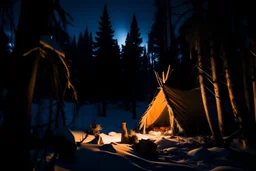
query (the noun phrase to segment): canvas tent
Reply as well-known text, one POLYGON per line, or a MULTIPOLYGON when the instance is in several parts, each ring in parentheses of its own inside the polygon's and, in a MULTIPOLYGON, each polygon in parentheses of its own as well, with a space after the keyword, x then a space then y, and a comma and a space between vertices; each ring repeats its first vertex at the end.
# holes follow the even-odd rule
POLYGON ((145 133, 153 127, 156 126, 160 127, 164 126, 168 126, 173 133, 183 132, 186 135, 193 135, 197 134, 208 133, 209 131, 208 123, 206 117, 202 101, 200 89, 186 90, 186 91, 175 89, 165 84, 167 79, 169 75, 170 68, 169 67, 167 73, 165 77, 164 72, 161 79, 156 72, 156 77, 159 84, 159 92, 152 101, 142 117, 139 123, 139 130, 145 133))

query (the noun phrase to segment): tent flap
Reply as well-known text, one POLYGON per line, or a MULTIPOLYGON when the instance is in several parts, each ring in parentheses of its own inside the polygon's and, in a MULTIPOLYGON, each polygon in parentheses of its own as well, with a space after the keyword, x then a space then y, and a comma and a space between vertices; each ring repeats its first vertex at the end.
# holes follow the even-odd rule
POLYGON ((174 115, 175 118, 181 127, 185 132, 187 134, 200 134, 209 132, 208 122, 207 121, 204 108, 202 101, 201 93, 200 89, 187 90, 185 91, 180 90, 168 87, 167 85, 164 85, 164 90, 169 102, 172 109, 173 109, 174 115))

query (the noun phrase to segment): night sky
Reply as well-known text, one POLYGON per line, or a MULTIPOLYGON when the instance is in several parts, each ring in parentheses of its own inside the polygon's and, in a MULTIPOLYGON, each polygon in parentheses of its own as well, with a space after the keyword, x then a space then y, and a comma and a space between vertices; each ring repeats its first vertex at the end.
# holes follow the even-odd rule
POLYGON ((78 36, 79 32, 84 32, 85 27, 88 26, 89 31, 93 32, 94 37, 97 30, 98 32, 98 22, 103 11, 104 4, 107 4, 111 21, 112 22, 112 26, 115 31, 115 36, 118 40, 119 44, 124 44, 126 35, 129 30, 132 18, 133 13, 137 14, 136 15, 143 40, 143 46, 147 43, 148 32, 149 32, 153 21, 154 15, 154 0, 71 0, 73 1, 67 0, 62 0, 62 5, 65 10, 70 14, 71 14, 74 20, 73 24, 74 26, 68 28, 70 35, 75 35, 74 34, 78 36))
MULTIPOLYGON (((151 28, 154 18, 155 13, 154 0, 60 0, 62 7, 72 16, 73 20, 73 26, 68 26, 68 31, 71 37, 74 35, 78 36, 80 32, 84 32, 86 25, 91 33, 95 36, 95 32, 98 31, 98 22, 103 11, 104 4, 107 4, 112 26, 115 31, 114 38, 118 39, 119 45, 124 44, 127 33, 129 31, 133 13, 135 13, 137 18, 143 42, 142 46, 145 46, 147 44, 148 34, 151 28)), ((180 26, 187 17, 191 15, 191 11, 184 16, 179 24, 175 23, 178 17, 179 16, 173 15, 172 19, 175 27, 175 32, 177 36, 179 26, 180 26)), ((180 14, 192 7, 188 2, 187 4, 179 8, 173 9, 173 13, 180 14)), ((15 5, 14 15, 15 17, 15 23, 17 23, 19 17, 20 7, 20 1, 17 1, 15 5)), ((172 0, 172 6, 180 4, 187 0, 172 0)))

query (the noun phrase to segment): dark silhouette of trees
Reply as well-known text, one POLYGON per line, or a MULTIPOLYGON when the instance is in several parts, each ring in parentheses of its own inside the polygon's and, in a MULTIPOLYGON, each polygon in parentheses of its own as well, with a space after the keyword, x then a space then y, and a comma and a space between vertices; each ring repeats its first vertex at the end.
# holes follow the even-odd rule
POLYGON ((81 32, 79 35, 78 45, 76 51, 77 49, 77 54, 78 54, 76 67, 78 67, 77 80, 78 78, 79 83, 78 87, 79 87, 80 96, 80 100, 82 101, 87 100, 91 100, 91 98, 93 95, 91 90, 93 82, 93 78, 92 75, 94 74, 93 71, 94 64, 93 57, 93 43, 92 36, 89 32, 87 27, 86 26, 85 31, 83 34, 81 32))
MULTIPOLYGON (((49 0, 45 1, 41 1, 21 0, 21 8, 18 25, 15 37, 15 45, 12 56, 8 68, 8 80, 7 78, 8 85, 7 104, 4 117, 3 130, 3 138, 5 141, 1 145, 2 149, 1 151, 5 154, 16 154, 17 158, 23 159, 24 170, 32 170, 31 164, 29 162, 29 144, 28 142, 30 130, 30 125, 31 109, 37 71, 40 57, 39 55, 31 57, 24 57, 23 55, 32 49, 40 46, 40 37, 46 35, 53 35, 57 39, 66 35, 63 27, 70 22, 67 14, 61 7, 59 1, 53 1, 49 0), (17 141, 22 141, 22 148, 14 149, 12 148, 17 141), (55 20, 56 14, 60 16, 60 22, 55 20), (13 135, 17 134, 17 130, 21 130, 19 134, 22 138, 13 135)), ((4 158, 6 159, 2 162, 7 164, 9 162, 9 158, 4 158)), ((13 167, 14 170, 19 170, 21 166, 13 167)), ((8 11, 8 6, 4 6, 3 9, 8 11)), ((12 4, 11 0, 6 2, 12 4)), ((2 166, 7 168, 8 166, 2 166)))
POLYGON ((123 55, 124 67, 124 73, 126 89, 126 96, 125 94, 127 104, 127 108, 129 108, 131 102, 132 108, 132 114, 133 112, 132 118, 136 120, 136 105, 137 93, 138 91, 137 86, 139 82, 139 78, 141 78, 136 75, 140 73, 141 65, 141 56, 143 51, 143 47, 141 47, 142 40, 138 25, 138 23, 135 14, 134 14, 132 18, 131 27, 126 39, 125 46, 123 47, 124 51, 123 55))
POLYGON ((140 95, 139 100, 144 101, 147 99, 148 99, 150 92, 151 88, 149 80, 150 68, 150 62, 149 57, 145 46, 143 49, 143 54, 141 58, 141 67, 139 77, 140 77, 139 82, 139 91, 140 89, 139 97, 140 95))
POLYGON ((77 41, 75 34, 73 37, 71 41, 65 46, 64 50, 67 57, 71 62, 70 67, 70 68, 72 75, 72 79, 73 83, 78 90, 79 94, 78 95, 80 103, 81 104, 89 100, 89 101, 96 100, 94 91, 95 71, 94 49, 94 43, 92 35, 91 31, 90 33, 88 29, 86 26, 84 33, 79 33, 79 37, 77 41))
MULTIPOLYGON (((0 13, 3 17, 0 30, 0 75, 3 80, 0 84, 0 97, 3 89, 7 87, 8 93, 3 128, 0 132, 4 140, 1 144, 2 150, 8 149, 7 153, 15 154, 24 159, 25 170, 30 170, 29 164, 28 141, 30 126, 30 119, 32 100, 36 100, 48 93, 52 103, 52 99, 61 97, 62 101, 56 105, 60 106, 64 105, 63 89, 55 89, 61 85, 66 85, 66 81, 62 82, 57 81, 56 76, 65 74, 55 58, 49 58, 54 64, 48 65, 49 63, 34 51, 25 57, 23 55, 32 49, 40 46, 40 36, 52 36, 61 43, 70 62, 71 78, 77 88, 80 102, 91 101, 102 101, 102 116, 106 117, 106 109, 107 101, 125 100, 127 109, 132 111, 132 118, 136 120, 136 100, 145 100, 146 96, 154 90, 153 86, 156 82, 152 70, 162 71, 167 69, 169 64, 174 70, 167 84, 180 89, 190 89, 200 86, 206 114, 211 133, 215 138, 217 144, 222 145, 232 138, 223 139, 224 136, 229 135, 239 129, 239 136, 245 146, 252 146, 256 144, 251 132, 255 131, 256 111, 256 87, 255 74, 256 39, 254 19, 254 5, 248 1, 241 3, 230 1, 208 0, 205 8, 203 0, 195 0, 187 1, 176 6, 172 6, 171 0, 155 0, 156 11, 154 21, 148 36, 148 48, 141 47, 142 40, 136 16, 133 15, 130 29, 127 34, 126 41, 121 53, 118 41, 114 39, 114 34, 106 4, 100 18, 98 31, 94 42, 92 33, 87 29, 70 40, 64 26, 70 23, 68 14, 62 9, 58 0, 35 1, 29 0, 22 0, 18 26, 15 32, 15 46, 11 54, 8 49, 8 38, 4 31, 7 22, 13 27, 12 9, 13 1, 6 0, 7 4, 0 3, 0 13), (172 17, 174 8, 178 8, 186 3, 191 3, 193 10, 193 15, 186 20, 179 29, 179 40, 175 37, 172 17), (19 129, 23 138, 24 149, 8 148, 16 145, 15 142, 22 141, 15 136, 19 129), (232 115, 224 110, 222 103, 228 99, 234 115, 232 115), (210 111, 209 104, 214 104, 217 112, 210 111), (47 70, 50 77, 43 76, 47 70), (181 62, 177 59, 180 52, 181 62), (39 61, 41 68, 45 71, 39 70, 39 61), (52 17, 56 15, 56 10, 59 17, 52 17), (214 97, 211 102, 210 97, 214 97)), ((179 15, 178 21, 191 10, 188 10, 179 15)), ((64 112, 57 111, 56 118, 64 112)), ((55 57, 54 52, 48 52, 55 57)), ((57 128, 61 123, 56 123, 57 128)))
POLYGON ((81 84, 81 93, 83 93, 83 99, 87 99, 91 100, 93 98, 94 94, 93 87, 95 79, 94 78, 95 73, 94 72, 94 67, 93 50, 93 40, 91 31, 90 34, 87 27, 86 27, 83 38, 84 44, 83 50, 84 50, 82 54, 83 54, 83 56, 81 62, 83 65, 81 69, 82 69, 82 74, 81 72, 82 77, 80 78, 81 84))
POLYGON ((115 44, 116 44, 114 39, 113 38, 114 34, 114 30, 112 28, 107 8, 107 5, 104 5, 104 8, 102 16, 100 18, 98 30, 99 28, 99 30, 96 34, 94 46, 95 48, 95 53, 97 73, 97 80, 96 80, 99 92, 99 97, 103 102, 103 109, 102 114, 105 118, 106 114, 106 100, 113 100, 115 99, 117 95, 115 86, 119 83, 119 78, 120 69, 119 71, 120 61, 120 57, 119 55, 120 51, 117 55, 117 52, 115 44))
POLYGON ((238 133, 244 146, 248 145, 253 146, 255 142, 249 132, 255 130, 255 125, 253 122, 253 114, 252 110, 254 93, 253 90, 254 85, 250 78, 254 75, 255 62, 253 53, 255 44, 253 42, 254 38, 254 34, 249 32, 254 26, 249 24, 253 17, 251 5, 248 1, 242 4, 231 1, 215 1, 209 0, 207 8, 203 9, 203 1, 191 1, 194 9, 193 15, 185 22, 181 28, 181 45, 183 52, 183 61, 192 62, 198 62, 198 71, 201 85, 202 97, 205 103, 206 112, 210 113, 208 106, 211 93, 214 92, 217 114, 210 114, 209 125, 212 126, 213 132, 218 143, 221 144, 221 138, 225 135, 229 135, 238 129, 242 132, 238 133), (224 111, 221 100, 229 99, 233 112, 233 116, 224 111), (218 123, 212 120, 214 117, 218 118, 218 123), (225 82, 228 84, 221 84, 225 82), (233 123, 235 119, 236 124, 233 123))
POLYGON ((171 63, 172 67, 173 67, 178 64, 177 63, 177 53, 178 55, 177 46, 177 41, 174 32, 174 28, 172 22, 172 8, 170 0, 157 1, 157 0, 155 2, 155 6, 156 10, 154 22, 151 28, 151 30, 149 34, 149 45, 150 43, 149 50, 150 52, 154 52, 154 58, 157 58, 157 64, 158 64, 155 68, 156 70, 160 70, 161 71, 166 70, 171 63))

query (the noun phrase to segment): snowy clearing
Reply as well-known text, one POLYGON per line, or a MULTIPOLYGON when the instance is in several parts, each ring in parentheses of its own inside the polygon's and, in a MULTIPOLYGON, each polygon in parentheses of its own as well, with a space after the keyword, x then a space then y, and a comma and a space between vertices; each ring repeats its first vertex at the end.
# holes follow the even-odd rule
MULTIPOLYGON (((120 144, 121 138, 121 122, 125 121, 127 124, 128 130, 134 128, 138 125, 141 116, 147 107, 147 103, 138 103, 137 110, 138 115, 137 120, 132 120, 130 112, 124 111, 120 105, 108 105, 107 118, 101 118, 97 116, 98 109, 96 105, 85 105, 80 107, 75 121, 72 125, 72 132, 77 143, 85 136, 84 130, 88 128, 92 122, 100 123, 103 128, 101 135, 104 145, 98 145, 94 135, 89 135, 85 140, 81 146, 77 148, 76 157, 74 162, 69 164, 56 160, 55 171, 82 171, 86 170, 90 171, 111 170, 121 170, 125 171, 138 170, 145 170, 149 171, 158 170, 210 170, 214 171, 239 170, 254 170, 251 157, 246 159, 247 155, 241 155, 242 153, 235 153, 231 150, 216 147, 210 148, 204 148, 200 145, 204 143, 203 137, 194 137, 190 138, 165 136, 161 136, 160 133, 152 132, 149 134, 137 134, 139 139, 150 139, 157 145, 159 156, 153 159, 146 159, 142 157, 133 150, 129 144, 120 144)), ((67 115, 67 123, 71 122, 74 109, 74 104, 70 103, 65 103, 65 111, 67 115)), ((41 122, 47 122, 48 113, 47 110, 47 103, 44 111, 41 114, 41 122)), ((34 123, 36 116, 38 106, 33 104, 34 123)))

